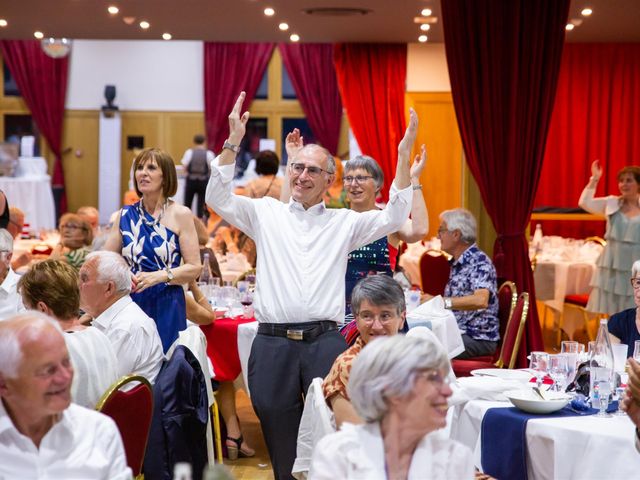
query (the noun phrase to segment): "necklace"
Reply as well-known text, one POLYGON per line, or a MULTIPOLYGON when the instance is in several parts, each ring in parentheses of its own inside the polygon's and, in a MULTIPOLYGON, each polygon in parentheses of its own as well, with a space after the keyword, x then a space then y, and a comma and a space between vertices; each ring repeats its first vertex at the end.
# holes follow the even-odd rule
POLYGON ((147 213, 143 207, 143 202, 141 199, 138 205, 138 209, 140 216, 142 220, 146 225, 150 227, 154 227, 159 224, 164 215, 166 208, 168 204, 168 199, 163 202, 159 215, 156 219, 150 214, 154 220, 150 220, 147 219, 145 214, 147 213))

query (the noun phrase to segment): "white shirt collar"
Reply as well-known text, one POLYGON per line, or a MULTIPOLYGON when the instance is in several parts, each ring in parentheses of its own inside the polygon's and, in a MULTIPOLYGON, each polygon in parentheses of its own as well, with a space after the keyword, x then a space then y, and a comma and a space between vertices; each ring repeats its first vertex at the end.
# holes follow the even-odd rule
POLYGON ((307 209, 305 209, 302 203, 296 201, 291 197, 289 201, 289 210, 293 212, 295 210, 304 212, 308 213, 312 215, 321 215, 326 211, 326 206, 324 200, 320 201, 319 203, 312 206, 307 209))
POLYGON ((16 286, 20 278, 20 276, 15 273, 12 268, 9 268, 6 276, 0 287, 3 290, 8 294, 12 293, 16 291, 16 286))
POLYGON ((133 301, 129 295, 125 295, 114 303, 104 311, 97 317, 93 320, 93 325, 98 327, 102 330, 106 330, 110 325, 111 321, 125 308, 133 301))

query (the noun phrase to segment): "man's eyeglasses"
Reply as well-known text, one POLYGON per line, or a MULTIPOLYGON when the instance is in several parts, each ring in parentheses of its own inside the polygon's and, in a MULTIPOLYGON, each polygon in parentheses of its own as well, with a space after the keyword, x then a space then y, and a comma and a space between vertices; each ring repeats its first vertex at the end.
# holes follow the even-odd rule
POLYGON ((440 235, 444 233, 449 231, 448 228, 441 226, 440 226, 437 231, 438 234, 440 235))
POLYGON ((640 289, 640 278, 633 278, 629 280, 631 284, 634 289, 640 289))
POLYGON ((323 172, 330 174, 334 173, 315 166, 307 166, 302 163, 291 163, 291 171, 296 175, 301 175, 306 170, 308 175, 313 178, 316 178, 323 172))
POLYGON ((347 176, 343 177, 343 182, 345 185, 349 185, 353 183, 355 180, 355 183, 359 185, 365 182, 369 179, 373 178, 373 176, 359 175, 355 175, 357 176, 347 176))

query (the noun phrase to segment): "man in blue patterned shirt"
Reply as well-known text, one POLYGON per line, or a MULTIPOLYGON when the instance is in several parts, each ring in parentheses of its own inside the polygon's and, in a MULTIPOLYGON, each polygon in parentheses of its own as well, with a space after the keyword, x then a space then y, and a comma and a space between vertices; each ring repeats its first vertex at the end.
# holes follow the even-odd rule
POLYGON ((459 208, 442 212, 440 216, 440 225, 438 233, 444 251, 452 255, 450 278, 445 288, 445 308, 452 309, 462 334, 465 351, 455 358, 461 359, 494 354, 499 338, 498 301, 497 295, 496 272, 491 260, 476 244, 476 220, 469 210, 459 208))

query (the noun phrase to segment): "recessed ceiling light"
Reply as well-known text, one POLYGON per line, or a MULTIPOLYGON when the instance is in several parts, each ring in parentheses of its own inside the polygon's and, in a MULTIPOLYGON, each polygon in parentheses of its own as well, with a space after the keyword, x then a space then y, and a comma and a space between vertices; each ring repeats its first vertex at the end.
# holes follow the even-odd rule
POLYGON ((5 27, 9 24, 8 23, 6 19, 0 19, 0 27, 5 27))
POLYGON ((144 21, 144 20, 139 23, 140 28, 145 29, 145 30, 150 28, 150 25, 148 21, 144 21))
POLYGON ((293 42, 298 42, 300 39, 299 35, 294 33, 290 35, 290 40, 293 42))
POLYGON ((570 23, 566 25, 565 28, 566 31, 572 31, 575 27, 576 26, 571 23, 570 23))
POLYGON ((275 10, 273 8, 269 7, 268 7, 264 9, 264 14, 267 16, 273 16, 275 14, 275 10))
POLYGON ((133 25, 133 23, 135 23, 136 18, 131 16, 126 16, 128 17, 123 17, 123 22, 128 25, 133 25))
POLYGON ((428 38, 427 35, 420 35, 418 38, 419 42, 423 43, 427 42, 428 38))
POLYGON ((421 11, 422 16, 431 16, 432 14, 432 10, 430 8, 426 8, 421 11))
POLYGON ((41 39, 45 36, 44 35, 41 31, 35 31, 34 33, 34 37, 37 39, 41 39))
POLYGON ((119 8, 116 6, 112 6, 114 5, 110 6, 109 6, 107 10, 108 10, 108 13, 112 15, 117 15, 115 14, 119 13, 119 8))
POLYGON ((169 33, 163 33, 162 36, 163 39, 166 40, 170 40, 172 39, 172 35, 169 33))
POLYGON ((420 30, 423 31, 429 31, 430 29, 430 25, 428 24, 421 24, 420 26, 420 30))
POLYGON ((283 22, 279 24, 279 29, 283 31, 285 31, 289 29, 289 25, 287 23, 283 22))
POLYGON ((585 16, 590 16, 593 12, 594 11, 590 8, 585 8, 581 11, 581 15, 585 16))

